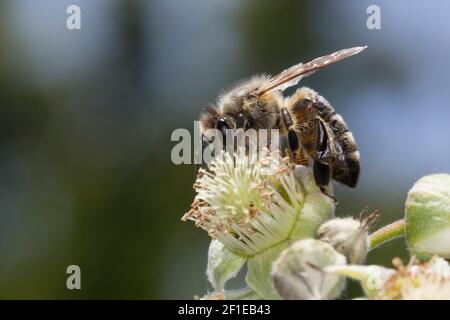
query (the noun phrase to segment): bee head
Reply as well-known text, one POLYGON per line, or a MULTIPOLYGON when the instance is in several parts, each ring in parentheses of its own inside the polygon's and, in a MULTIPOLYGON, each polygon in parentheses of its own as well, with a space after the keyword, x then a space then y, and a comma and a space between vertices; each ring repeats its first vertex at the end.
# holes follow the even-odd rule
POLYGON ((257 94, 258 89, 267 79, 264 75, 242 83, 231 90, 227 91, 220 95, 216 105, 207 107, 202 113, 200 117, 203 129, 217 129, 221 131, 228 129, 242 129, 246 130, 252 128, 256 130, 261 129, 271 129, 276 127, 279 117, 279 107, 283 102, 283 96, 278 92, 273 92, 262 95, 257 94))

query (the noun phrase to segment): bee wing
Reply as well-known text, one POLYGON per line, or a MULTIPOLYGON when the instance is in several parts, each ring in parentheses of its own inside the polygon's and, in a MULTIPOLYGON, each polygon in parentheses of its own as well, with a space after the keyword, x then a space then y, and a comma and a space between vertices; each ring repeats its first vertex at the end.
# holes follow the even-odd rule
POLYGON ((323 56, 306 63, 300 63, 285 70, 273 77, 265 84, 258 89, 257 94, 261 95, 267 92, 277 89, 282 91, 289 87, 297 84, 302 78, 310 75, 319 69, 344 59, 359 53, 368 47, 364 46, 362 47, 355 47, 341 50, 328 55, 323 56))

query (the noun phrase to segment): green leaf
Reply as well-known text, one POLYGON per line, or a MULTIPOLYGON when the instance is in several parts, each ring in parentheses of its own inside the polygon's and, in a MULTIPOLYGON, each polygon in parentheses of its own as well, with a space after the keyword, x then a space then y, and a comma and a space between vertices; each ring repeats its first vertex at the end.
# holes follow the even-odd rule
POLYGON ((224 288, 226 282, 235 276, 246 262, 246 258, 240 256, 232 252, 225 247, 220 241, 216 240, 212 240, 209 249, 208 254, 207 275, 208 279, 216 291, 221 290, 224 288))
POLYGON ((288 242, 285 241, 256 255, 249 258, 247 265, 248 271, 246 277, 247 284, 259 295, 266 299, 280 299, 274 288, 271 274, 273 262, 277 259, 281 252, 288 246, 288 242))

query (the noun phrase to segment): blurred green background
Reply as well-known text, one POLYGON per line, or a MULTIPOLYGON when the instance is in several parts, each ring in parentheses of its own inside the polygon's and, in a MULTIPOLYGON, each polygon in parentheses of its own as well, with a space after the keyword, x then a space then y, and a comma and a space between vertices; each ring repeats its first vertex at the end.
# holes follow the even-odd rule
MULTIPOLYGON (((193 199, 194 165, 172 165, 170 133, 177 128, 187 128, 191 131, 200 109, 215 98, 220 90, 256 73, 276 73, 293 64, 344 48, 359 45, 370 46, 364 53, 319 72, 302 82, 323 94, 346 119, 358 142, 362 160, 362 172, 358 188, 354 190, 336 186, 339 200, 338 216, 357 215, 365 205, 381 209, 383 224, 402 217, 406 193, 415 181, 424 174, 441 171, 450 172, 449 127, 446 120, 450 117, 448 81, 450 48, 450 3, 446 1, 385 1, 362 1, 174 0, 161 1, 103 0, 5 0, 0 2, 0 298, 63 298, 188 299, 209 290, 204 273, 209 240, 206 233, 179 220, 193 199), (66 287, 66 267, 72 264, 80 265, 82 272, 82 290, 69 291, 66 287), (66 7, 75 3, 81 7, 81 30, 67 30, 66 25, 66 7), (368 30, 366 8, 371 4, 380 5, 382 30, 368 30)), ((393 256, 407 257, 405 245, 400 241, 370 253, 369 262, 389 265, 393 256)), ((358 294, 357 286, 351 286, 349 296, 358 294)))

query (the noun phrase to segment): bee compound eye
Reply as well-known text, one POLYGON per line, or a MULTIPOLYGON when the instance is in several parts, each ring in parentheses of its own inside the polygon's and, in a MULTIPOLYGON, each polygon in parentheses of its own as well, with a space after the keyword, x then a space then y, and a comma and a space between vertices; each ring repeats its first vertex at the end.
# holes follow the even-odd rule
POLYGON ((217 126, 216 126, 218 130, 222 131, 222 129, 228 129, 229 127, 228 123, 226 119, 222 117, 221 119, 220 117, 217 123, 217 126))

